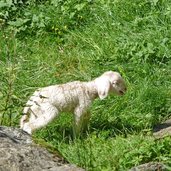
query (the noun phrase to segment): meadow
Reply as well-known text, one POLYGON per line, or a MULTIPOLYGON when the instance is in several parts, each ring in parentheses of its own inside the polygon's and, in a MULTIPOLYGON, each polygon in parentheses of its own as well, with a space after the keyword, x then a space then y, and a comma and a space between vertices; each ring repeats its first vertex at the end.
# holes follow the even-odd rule
POLYGON ((90 171, 120 171, 127 170, 134 166, 152 161, 158 161, 164 163, 171 168, 171 140, 170 136, 156 141, 152 135, 152 131, 154 126, 171 117, 171 20, 171 1, 167 0, 105 0, 63 0, 22 0, 18 1, 2 0, 0 2, 0 124, 3 125, 19 127, 19 120, 21 116, 23 108, 29 97, 37 88, 50 85, 63 83, 75 80, 88 81, 100 75, 104 72, 110 70, 117 71, 121 73, 126 82, 128 89, 127 93, 123 97, 111 96, 103 100, 96 99, 91 107, 91 119, 88 130, 81 138, 72 140, 72 127, 71 123, 72 117, 68 113, 64 113, 47 126, 35 132, 33 135, 34 140, 41 145, 45 144, 53 151, 57 150, 71 163, 75 164, 90 171))

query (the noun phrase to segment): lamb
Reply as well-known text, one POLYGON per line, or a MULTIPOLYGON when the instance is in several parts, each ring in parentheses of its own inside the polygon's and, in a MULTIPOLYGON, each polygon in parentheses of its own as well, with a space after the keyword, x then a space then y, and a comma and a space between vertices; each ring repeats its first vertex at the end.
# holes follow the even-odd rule
POLYGON ((100 76, 93 80, 88 82, 83 82, 77 81, 71 82, 64 84, 54 85, 37 89, 27 102, 25 107, 23 111, 23 115, 20 121, 20 128, 27 132, 27 133, 32 134, 33 131, 46 125, 56 117, 62 112, 69 112, 73 113, 73 124, 74 136, 78 136, 85 130, 90 119, 90 112, 89 108, 94 99, 99 97, 101 100, 105 98, 112 93, 118 95, 124 95, 127 89, 125 82, 119 73, 111 71, 107 71, 100 76))

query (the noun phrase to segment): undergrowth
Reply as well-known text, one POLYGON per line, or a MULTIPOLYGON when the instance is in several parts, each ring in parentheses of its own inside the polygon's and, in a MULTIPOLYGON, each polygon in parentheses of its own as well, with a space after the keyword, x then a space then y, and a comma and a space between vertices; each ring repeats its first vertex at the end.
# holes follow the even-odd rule
POLYGON ((91 108, 92 115, 88 130, 80 139, 73 140, 71 123, 72 115, 65 113, 44 128, 40 129, 33 135, 35 140, 43 139, 48 144, 56 149, 70 162, 89 170, 96 171, 127 170, 132 167, 150 161, 160 161, 171 167, 170 137, 160 140, 155 140, 152 136, 152 130, 155 125, 164 121, 170 117, 171 110, 170 105, 171 93, 170 89, 171 69, 171 45, 170 41, 171 35, 171 2, 167 0, 153 0, 139 1, 127 0, 104 1, 100 0, 96 1, 86 0, 82 1, 68 0, 62 1, 58 0, 42 1, 33 0, 19 1, 1 0, 0 5, 0 99, 0 125, 17 126, 24 106, 30 95, 39 87, 62 83, 75 80, 88 81, 98 76, 108 70, 114 70, 120 72, 126 81, 128 87, 128 91, 124 97, 111 96, 102 101, 96 99, 91 108))

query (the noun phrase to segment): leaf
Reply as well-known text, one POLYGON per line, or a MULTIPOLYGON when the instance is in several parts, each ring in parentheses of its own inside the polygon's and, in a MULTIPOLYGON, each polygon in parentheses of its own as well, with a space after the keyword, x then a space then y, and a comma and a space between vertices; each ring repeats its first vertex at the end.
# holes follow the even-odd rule
POLYGON ((9 4, 5 3, 1 1, 0 2, 0 8, 9 7, 9 4))
POLYGON ((156 6, 159 0, 153 0, 154 7, 155 6, 156 6))
POLYGON ((38 22, 39 21, 39 17, 38 16, 34 14, 32 20, 32 22, 38 22))
POLYGON ((8 24, 12 26, 19 27, 23 25, 31 19, 23 19, 19 18, 15 21, 9 21, 8 24))
POLYGON ((74 8, 78 10, 79 11, 80 11, 85 7, 86 3, 83 3, 75 5, 75 7, 74 8))

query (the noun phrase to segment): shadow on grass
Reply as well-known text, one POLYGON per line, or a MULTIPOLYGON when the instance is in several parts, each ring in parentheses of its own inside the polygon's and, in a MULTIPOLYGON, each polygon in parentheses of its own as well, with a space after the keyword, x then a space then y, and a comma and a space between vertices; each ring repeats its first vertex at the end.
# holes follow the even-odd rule
MULTIPOLYGON (((133 122, 129 122, 128 120, 124 119, 124 120, 119 117, 115 118, 117 119, 112 120, 104 119, 96 120, 96 118, 92 119, 90 123, 87 131, 82 133, 80 137, 77 138, 81 139, 85 139, 90 135, 95 134, 98 136, 102 136, 102 137, 107 139, 113 137, 115 137, 121 135, 126 138, 129 134, 136 134, 140 133, 140 132, 145 134, 151 130, 156 131, 158 131, 158 129, 162 129, 166 127, 171 126, 171 123, 168 123, 160 124, 160 128, 159 128, 155 125, 155 121, 151 120, 151 127, 149 126, 148 128, 139 124, 134 125, 133 122)), ((68 143, 73 142, 74 139, 72 126, 71 121, 71 119, 62 123, 60 122, 55 122, 50 124, 46 127, 41 129, 36 132, 35 136, 36 136, 43 139, 47 142, 52 142, 56 143, 61 142, 68 143)))
MULTIPOLYGON (((142 129, 135 127, 128 123, 124 123, 120 120, 116 119, 118 120, 112 121, 110 121, 110 122, 106 120, 101 123, 95 123, 97 122, 90 123, 90 124, 87 131, 83 132, 80 137, 78 137, 76 138, 82 139, 86 139, 89 135, 94 134, 95 134, 98 136, 102 136, 107 139, 118 135, 122 135, 123 137, 127 137, 128 134, 131 134, 136 132, 140 132, 142 129)), ((60 142, 69 143, 73 141, 74 141, 73 130, 71 125, 67 125, 63 126, 59 125, 57 125, 52 127, 50 126, 44 128, 36 133, 38 136, 39 137, 43 138, 45 141, 50 142, 60 142)))
POLYGON ((105 138, 107 138, 114 137, 118 135, 123 135, 121 136, 127 137, 128 132, 130 134, 134 132, 139 132, 143 129, 139 127, 137 127, 135 126, 130 123, 127 122, 127 123, 123 121, 119 118, 116 118, 118 119, 112 121, 104 120, 102 121, 104 122, 92 122, 89 130, 90 133, 94 131, 98 132, 96 133, 102 133, 102 135, 104 131, 105 138))

